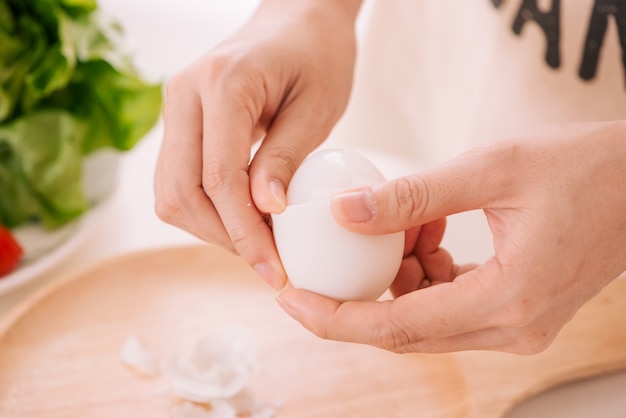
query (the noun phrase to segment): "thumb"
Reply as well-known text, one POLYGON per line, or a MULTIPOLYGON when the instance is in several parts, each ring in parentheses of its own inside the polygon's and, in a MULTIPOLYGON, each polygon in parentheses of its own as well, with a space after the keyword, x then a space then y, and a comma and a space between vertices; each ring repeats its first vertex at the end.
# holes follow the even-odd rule
POLYGON ((250 165, 249 173, 253 200, 257 208, 264 213, 281 213, 286 207, 286 190, 296 170, 311 151, 321 144, 331 130, 334 119, 326 118, 320 118, 310 112, 310 101, 304 100, 295 100, 277 116, 250 165))
POLYGON ((388 181, 375 185, 347 190, 336 195, 332 200, 331 209, 335 218, 340 225, 355 232, 377 234, 401 231, 439 219, 455 213, 476 209, 490 207, 507 192, 506 177, 502 175, 507 167, 501 156, 490 155, 495 152, 500 153, 494 149, 484 147, 469 152, 433 169, 388 181))

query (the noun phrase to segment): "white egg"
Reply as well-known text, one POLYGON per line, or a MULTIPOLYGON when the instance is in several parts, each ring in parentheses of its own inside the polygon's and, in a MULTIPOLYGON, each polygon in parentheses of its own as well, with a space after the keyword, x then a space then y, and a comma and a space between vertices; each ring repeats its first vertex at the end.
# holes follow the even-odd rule
POLYGON ((289 279, 294 287, 308 290, 339 301, 358 300, 375 300, 381 296, 393 281, 401 264, 404 244, 404 232, 382 235, 367 235, 354 233, 340 226, 332 216, 330 205, 332 197, 341 191, 352 187, 384 181, 384 177, 372 163, 356 152, 344 149, 326 149, 313 154, 304 161, 295 173, 287 190, 287 208, 283 213, 272 215, 274 238, 282 262, 289 279))

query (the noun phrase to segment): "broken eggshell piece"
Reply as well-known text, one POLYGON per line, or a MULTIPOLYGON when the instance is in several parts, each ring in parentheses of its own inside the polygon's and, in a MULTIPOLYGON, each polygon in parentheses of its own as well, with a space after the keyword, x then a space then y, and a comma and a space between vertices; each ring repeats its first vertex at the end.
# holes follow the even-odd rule
POLYGON ((253 337, 246 329, 229 328, 200 338, 188 355, 172 357, 166 366, 165 373, 169 379, 176 394, 182 398, 199 403, 209 403, 219 399, 231 398, 241 392, 248 383, 259 365, 256 356, 256 350, 253 337))
POLYGON ((377 300, 391 284, 399 269, 402 260, 404 244, 404 232, 381 235, 366 235, 354 233, 343 228, 334 220, 329 205, 334 195, 348 188, 381 182, 386 179, 372 163, 356 152, 345 149, 326 149, 313 154, 306 159, 294 174, 287 192, 287 207, 284 212, 272 215, 273 233, 278 252, 288 277, 294 287, 308 290, 339 301, 358 300, 377 300))
POLYGON ((132 369, 141 376, 148 377, 156 377, 159 373, 159 361, 156 355, 146 350, 136 335, 130 335, 123 344, 120 353, 121 359, 124 364, 132 369))

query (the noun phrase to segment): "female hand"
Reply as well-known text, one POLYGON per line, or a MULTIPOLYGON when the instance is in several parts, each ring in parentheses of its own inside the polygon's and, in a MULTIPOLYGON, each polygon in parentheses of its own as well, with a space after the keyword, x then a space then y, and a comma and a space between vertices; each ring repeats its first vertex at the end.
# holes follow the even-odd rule
POLYGON ((545 349, 581 306, 626 269, 626 121, 560 126, 475 149, 435 169, 388 182, 377 186, 349 191, 333 198, 333 211, 336 219, 347 229, 368 234, 407 230, 408 247, 405 260, 392 287, 396 298, 388 301, 339 303, 304 290, 286 289, 277 299, 284 309, 312 332, 324 338, 369 344, 397 352, 444 352, 475 349, 485 349, 533 354, 545 349), (439 247, 445 224, 441 219, 450 214, 482 208, 493 236, 495 255, 481 266, 455 266, 449 254, 439 247))
POLYGON ((339 1, 329 0, 292 1, 265 0, 248 24, 209 54, 174 77, 168 82, 164 115, 165 131, 155 176, 156 211, 160 218, 201 238, 238 253, 272 286, 279 288, 285 284, 286 278, 263 214, 282 211, 285 207, 285 190, 295 170, 306 156, 325 139, 345 108, 351 87, 355 55, 354 23, 361 0, 339 1), (263 142, 251 162, 251 146, 260 138, 263 142))

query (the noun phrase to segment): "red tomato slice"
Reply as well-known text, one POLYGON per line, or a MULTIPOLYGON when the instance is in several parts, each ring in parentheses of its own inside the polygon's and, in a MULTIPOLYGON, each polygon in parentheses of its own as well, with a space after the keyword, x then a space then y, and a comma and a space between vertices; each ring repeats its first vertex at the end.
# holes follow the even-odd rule
POLYGON ((23 249, 7 229, 0 225, 0 278, 8 274, 16 268, 23 254, 23 249))

